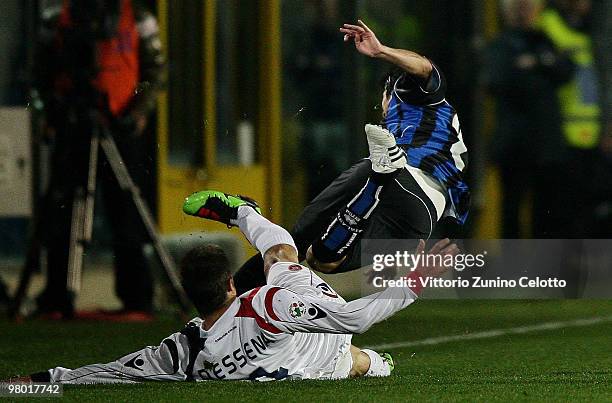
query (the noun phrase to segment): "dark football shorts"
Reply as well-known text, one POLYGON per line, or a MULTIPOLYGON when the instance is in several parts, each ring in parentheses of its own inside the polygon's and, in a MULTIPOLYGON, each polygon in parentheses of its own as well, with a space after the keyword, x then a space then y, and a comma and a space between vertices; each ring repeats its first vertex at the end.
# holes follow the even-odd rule
MULTIPOLYGON (((380 196, 380 202, 372 214, 359 242, 355 243, 348 252, 347 257, 335 272, 346 272, 362 267, 362 245, 369 240, 415 240, 409 244, 413 251, 420 239, 428 239, 433 232, 437 218, 436 211, 433 203, 417 183, 408 170, 402 169, 394 180, 384 188, 380 196)), ((371 161, 365 158, 354 165, 339 176, 313 200, 308 205, 303 211, 293 229, 292 234, 298 248, 300 260, 304 259, 308 248, 327 228, 340 209, 344 207, 360 190, 365 184, 371 172, 371 161)), ((392 248, 397 248, 397 242, 389 242, 389 250, 385 250, 384 241, 371 243, 381 249, 375 253, 393 253, 392 248)))

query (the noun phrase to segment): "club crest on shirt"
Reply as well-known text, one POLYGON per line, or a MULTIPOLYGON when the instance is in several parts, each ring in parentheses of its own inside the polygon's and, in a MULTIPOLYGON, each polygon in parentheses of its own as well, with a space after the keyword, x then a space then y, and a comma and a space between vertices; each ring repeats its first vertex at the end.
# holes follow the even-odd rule
POLYGON ((305 314, 306 310, 304 303, 300 301, 296 301, 296 302, 291 303, 289 307, 289 313, 291 317, 296 318, 302 317, 305 314))

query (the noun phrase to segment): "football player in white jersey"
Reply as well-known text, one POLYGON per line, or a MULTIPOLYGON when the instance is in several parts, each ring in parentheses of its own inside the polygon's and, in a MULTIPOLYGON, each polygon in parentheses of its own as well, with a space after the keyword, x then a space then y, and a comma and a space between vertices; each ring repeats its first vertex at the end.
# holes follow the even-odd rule
MULTIPOLYGON (((74 370, 58 367, 15 380, 55 382, 70 384, 89 383, 131 383, 144 381, 324 379, 335 379, 363 376, 389 376, 394 367, 390 354, 380 354, 368 349, 359 349, 351 344, 352 334, 361 333, 414 302, 421 288, 419 281, 415 287, 393 287, 348 303, 310 269, 299 264, 294 240, 286 230, 262 217, 256 203, 247 198, 214 191, 203 191, 186 198, 184 209, 186 213, 220 221, 240 228, 247 240, 263 254, 267 284, 237 296, 227 258, 219 247, 207 245, 197 247, 186 254, 181 264, 182 284, 200 314, 183 329, 163 340, 159 346, 145 348, 110 363, 87 365, 74 370)), ((448 239, 437 243, 428 253, 451 255, 459 251, 448 239)), ((420 266, 409 276, 414 278, 440 275, 446 268, 420 266)), ((370 145, 381 138, 368 135, 370 145)), ((422 240, 416 253, 422 253, 425 244, 422 240)), ((387 147, 378 147, 380 153, 388 153, 387 147)))

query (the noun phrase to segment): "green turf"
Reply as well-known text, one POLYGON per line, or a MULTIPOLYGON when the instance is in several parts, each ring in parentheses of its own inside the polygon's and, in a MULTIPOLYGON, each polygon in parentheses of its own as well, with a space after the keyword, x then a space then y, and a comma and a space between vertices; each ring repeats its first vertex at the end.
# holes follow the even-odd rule
MULTIPOLYGON (((336 381, 292 381, 257 384, 249 382, 159 383, 128 385, 67 386, 63 400, 112 401, 173 401, 403 401, 407 400, 466 401, 612 401, 612 321, 592 325, 501 336, 486 339, 458 341, 428 346, 416 346, 392 350, 397 369, 391 378, 336 381)), ((166 319, 149 325, 113 325, 107 324, 28 322, 17 325, 0 320, 0 378, 27 373, 57 365, 72 367, 87 363, 108 361, 149 344, 158 344, 161 339, 182 326, 181 321, 166 319)), ((612 301, 420 301, 388 321, 373 328, 366 334, 354 338, 354 344, 365 345, 412 340, 542 323, 612 315, 612 301)))

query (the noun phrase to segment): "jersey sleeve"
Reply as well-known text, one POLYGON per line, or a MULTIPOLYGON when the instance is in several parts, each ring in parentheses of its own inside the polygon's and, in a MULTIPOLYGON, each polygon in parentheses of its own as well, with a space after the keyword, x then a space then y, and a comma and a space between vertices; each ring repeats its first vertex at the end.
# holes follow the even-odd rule
POLYGON ((405 102, 415 104, 430 104, 442 101, 446 95, 447 83, 444 75, 437 65, 432 62, 432 71, 427 79, 420 79, 407 73, 402 74, 397 80, 394 86, 394 91, 399 98, 405 102))
POLYGON ((263 313, 264 319, 278 329, 287 333, 303 332, 318 333, 339 333, 354 334, 366 332, 373 324, 383 321, 415 301, 417 297, 410 289, 395 287, 349 302, 338 302, 298 293, 291 290, 278 287, 270 287, 266 292, 264 298, 265 309, 263 313))
POLYGON ((146 381, 183 381, 187 379, 185 372, 189 362, 189 346, 186 335, 180 333, 176 333, 162 341, 159 346, 150 346, 106 364, 93 364, 74 369, 59 367, 48 370, 48 377, 46 373, 36 374, 38 379, 49 377, 45 381, 56 383, 69 384, 125 383, 134 383, 146 381))

